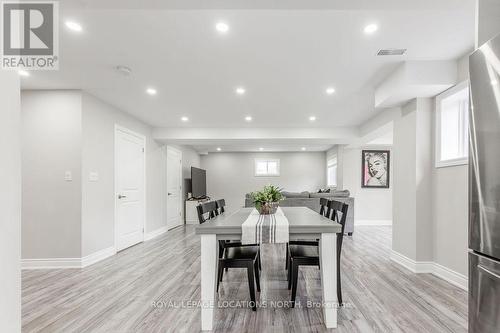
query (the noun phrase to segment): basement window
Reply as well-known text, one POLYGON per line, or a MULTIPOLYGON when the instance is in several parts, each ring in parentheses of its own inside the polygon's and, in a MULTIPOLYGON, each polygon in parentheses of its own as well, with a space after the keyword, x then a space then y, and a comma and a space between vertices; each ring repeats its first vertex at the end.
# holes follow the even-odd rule
POLYGON ((336 187, 337 185, 337 158, 335 157, 330 159, 329 159, 327 163, 327 186, 330 187, 336 187))
POLYGON ((280 174, 280 160, 278 159, 255 159, 255 176, 279 176, 280 174))
POLYGON ((469 103, 469 92, 468 81, 459 84, 436 97, 436 133, 435 140, 436 148, 435 165, 437 168, 451 166, 468 164, 468 125, 469 103))

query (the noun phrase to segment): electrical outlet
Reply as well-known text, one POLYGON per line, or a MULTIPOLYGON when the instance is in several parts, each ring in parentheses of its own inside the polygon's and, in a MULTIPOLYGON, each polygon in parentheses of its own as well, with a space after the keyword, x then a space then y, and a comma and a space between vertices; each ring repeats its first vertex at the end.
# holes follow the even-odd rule
POLYGON ((65 174, 64 178, 66 182, 67 181, 72 181, 72 172, 70 171, 66 171, 65 174))
POLYGON ((90 172, 89 175, 89 181, 93 182, 97 182, 99 180, 99 176, 98 172, 90 172))

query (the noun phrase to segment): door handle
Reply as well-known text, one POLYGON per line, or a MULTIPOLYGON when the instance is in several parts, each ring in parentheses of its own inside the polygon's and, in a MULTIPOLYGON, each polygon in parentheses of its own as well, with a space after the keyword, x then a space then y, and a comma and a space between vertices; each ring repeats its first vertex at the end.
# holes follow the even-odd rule
POLYGON ((477 267, 485 273, 494 277, 498 279, 500 279, 500 275, 496 274, 497 273, 492 272, 481 265, 477 265, 479 266, 477 267))
POLYGON ((127 196, 119 194, 118 197, 118 199, 122 199, 127 197, 127 196))

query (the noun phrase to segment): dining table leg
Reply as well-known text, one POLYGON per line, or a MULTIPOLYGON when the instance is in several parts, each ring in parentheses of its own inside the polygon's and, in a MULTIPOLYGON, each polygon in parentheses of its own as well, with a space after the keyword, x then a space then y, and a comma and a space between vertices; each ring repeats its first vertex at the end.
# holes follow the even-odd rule
POLYGON ((337 268, 336 262, 337 258, 336 251, 336 243, 337 237, 335 233, 322 233, 320 243, 320 262, 322 291, 322 303, 325 327, 330 328, 337 328, 337 322, 337 284, 336 280, 337 276, 336 272, 337 268))
POLYGON ((213 329, 214 310, 216 306, 216 291, 218 256, 218 244, 215 234, 203 234, 201 237, 201 329, 205 331, 213 329))

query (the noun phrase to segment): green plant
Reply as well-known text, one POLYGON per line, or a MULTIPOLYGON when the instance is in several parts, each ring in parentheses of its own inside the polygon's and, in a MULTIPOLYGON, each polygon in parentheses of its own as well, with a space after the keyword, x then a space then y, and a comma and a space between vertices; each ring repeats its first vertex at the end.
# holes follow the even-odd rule
POLYGON ((251 194, 252 198, 255 205, 262 205, 262 204, 278 202, 284 199, 284 197, 282 193, 282 189, 276 186, 272 185, 266 185, 261 191, 253 192, 251 194))

